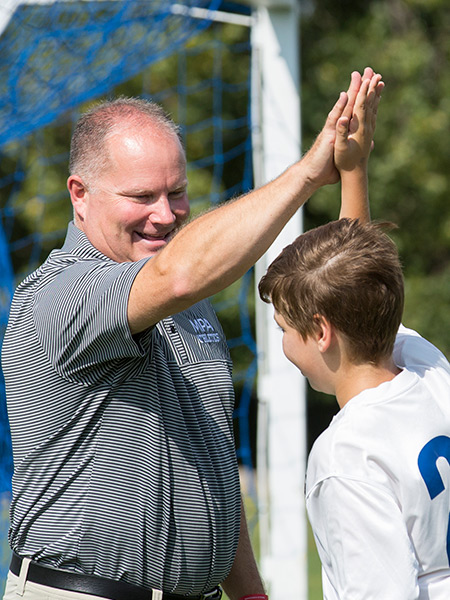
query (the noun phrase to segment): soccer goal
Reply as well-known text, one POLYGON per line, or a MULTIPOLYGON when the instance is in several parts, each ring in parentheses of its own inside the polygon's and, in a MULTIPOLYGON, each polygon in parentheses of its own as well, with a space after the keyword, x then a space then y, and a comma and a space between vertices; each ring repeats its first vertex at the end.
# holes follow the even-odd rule
MULTIPOLYGON (((79 113, 96 99, 123 94, 148 97, 161 103, 181 126, 188 160, 189 193, 194 214, 245 192, 273 178, 300 156, 300 121, 298 55, 298 2, 291 0, 224 2, 217 0, 58 0, 3 0, 0 15, 0 336, 4 331, 14 286, 43 261, 51 250, 62 243, 71 209, 65 185, 70 135, 79 113)), ((292 220, 264 258, 238 282, 212 300, 226 333, 233 360, 236 392, 235 433, 251 528, 260 535, 260 563, 273 600, 306 598, 306 539, 302 491, 305 459, 304 381, 281 355, 280 339, 272 323, 271 308, 255 300, 254 284, 277 253, 301 231, 301 216, 292 220)), ((0 376, 0 413, 1 581, 6 577, 9 560, 7 534, 12 465, 3 380, 0 376)))

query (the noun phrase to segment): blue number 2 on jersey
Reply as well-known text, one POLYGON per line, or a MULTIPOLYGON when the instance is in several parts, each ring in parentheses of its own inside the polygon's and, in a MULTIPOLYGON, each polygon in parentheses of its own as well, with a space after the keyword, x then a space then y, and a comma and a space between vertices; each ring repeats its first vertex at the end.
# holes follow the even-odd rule
MULTIPOLYGON (((422 477, 427 487, 431 500, 444 491, 445 486, 437 467, 437 459, 440 457, 445 457, 450 465, 450 438, 446 436, 437 436, 431 440, 424 446, 419 454, 418 461, 418 466, 422 477)), ((450 516, 447 531, 446 546, 448 559, 450 564, 450 516)))

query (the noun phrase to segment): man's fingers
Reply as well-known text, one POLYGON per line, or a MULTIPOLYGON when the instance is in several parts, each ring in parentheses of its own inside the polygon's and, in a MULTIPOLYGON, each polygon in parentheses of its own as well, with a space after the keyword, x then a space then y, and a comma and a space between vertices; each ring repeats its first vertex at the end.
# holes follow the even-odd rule
POLYGON ((348 135, 349 124, 349 120, 347 116, 343 116, 338 119, 336 127, 337 134, 342 138, 347 139, 348 135))
POLYGON ((372 79, 374 72, 372 68, 370 67, 366 67, 364 70, 363 76, 362 79, 364 80, 368 79, 372 79))
POLYGON ((343 112, 347 104, 348 100, 348 96, 346 92, 341 92, 339 97, 335 104, 331 110, 328 115, 327 122, 334 129, 338 120, 343 114, 343 112))

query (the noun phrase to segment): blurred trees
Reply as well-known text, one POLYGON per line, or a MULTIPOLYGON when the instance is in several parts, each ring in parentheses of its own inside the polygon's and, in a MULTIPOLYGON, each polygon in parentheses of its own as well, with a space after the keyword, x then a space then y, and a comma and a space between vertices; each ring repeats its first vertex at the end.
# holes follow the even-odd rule
MULTIPOLYGON (((367 64, 382 73, 386 86, 380 106, 374 150, 370 163, 370 183, 372 218, 393 220, 400 228, 395 237, 404 263, 409 293, 406 321, 413 319, 422 332, 448 353, 450 348, 450 311, 443 309, 448 306, 450 265, 450 220, 449 197, 450 141, 449 131, 450 121, 450 14, 446 0, 369 0, 364 3, 353 1, 318 0, 314 12, 302 18, 301 46, 302 58, 302 114, 304 147, 308 146, 321 125, 324 116, 333 103, 340 89, 346 89, 351 70, 362 70, 367 64), (432 312, 435 322, 440 310, 439 327, 433 327, 428 318, 422 323, 414 315, 415 311, 432 312)), ((336 189, 328 188, 307 205, 308 226, 319 224, 337 215, 336 189)))
MULTIPOLYGON (((404 323, 417 330, 450 356, 450 213, 449 202, 450 160, 450 13, 447 0, 318 0, 311 4, 304 3, 301 24, 302 101, 303 147, 308 149, 340 90, 347 89, 351 70, 362 71, 367 64, 382 74, 386 85, 380 105, 374 149, 370 161, 370 190, 372 218, 393 221, 400 227, 392 235, 398 246, 404 266, 407 296, 404 323)), ((307 229, 338 217, 338 189, 330 187, 319 191, 306 207, 305 214, 307 229)), ((325 411, 333 400, 311 394, 310 412, 325 411)))

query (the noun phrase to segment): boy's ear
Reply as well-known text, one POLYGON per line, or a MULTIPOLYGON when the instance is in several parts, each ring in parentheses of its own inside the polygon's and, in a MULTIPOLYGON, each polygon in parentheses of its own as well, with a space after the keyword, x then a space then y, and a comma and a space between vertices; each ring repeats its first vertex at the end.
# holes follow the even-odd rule
POLYGON ((333 332, 333 327, 328 319, 322 315, 316 313, 313 318, 316 325, 316 332, 315 337, 319 351, 323 353, 329 349, 332 342, 333 332))

